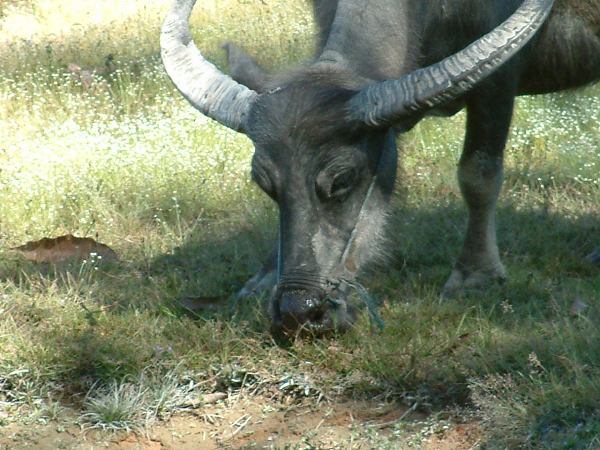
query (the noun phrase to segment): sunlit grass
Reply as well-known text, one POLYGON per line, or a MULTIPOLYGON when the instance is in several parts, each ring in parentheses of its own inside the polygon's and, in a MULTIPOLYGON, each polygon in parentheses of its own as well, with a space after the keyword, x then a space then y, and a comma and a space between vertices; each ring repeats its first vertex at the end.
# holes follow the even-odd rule
MULTIPOLYGON (((143 0, 105 0, 93 2, 42 0, 11 0, 2 3, 0 18, 3 34, 0 39, 5 45, 0 46, 0 67, 3 72, 19 75, 43 67, 58 68, 74 63, 86 68, 103 70, 113 57, 118 61, 139 62, 159 54, 158 36, 161 23, 170 4, 170 0, 158 0, 150 2, 143 0)), ((278 2, 264 2, 232 0, 206 0, 198 3, 191 20, 197 41, 213 56, 220 51, 220 46, 224 40, 235 39, 244 36, 246 45, 255 49, 259 59, 270 65, 297 61, 298 57, 308 55, 312 42, 308 34, 312 26, 306 2, 289 2, 282 8, 278 2)), ((222 55, 219 61, 223 63, 222 55)))
MULTIPOLYGON (((438 293, 460 248, 465 216, 454 174, 464 131, 464 114, 451 119, 427 119, 400 140, 403 150, 397 199, 390 226, 391 262, 364 277, 372 292, 385 303, 382 314, 387 326, 382 334, 372 332, 365 317, 357 330, 330 342, 298 343, 288 350, 274 346, 268 333, 268 322, 262 303, 230 305, 225 311, 194 317, 176 306, 185 296, 217 296, 226 301, 252 273, 273 245, 275 212, 272 203, 250 183, 251 142, 201 116, 180 98, 164 74, 158 56, 158 31, 167 2, 117 2, 64 2, 33 0, 2 5, 0 23, 8 46, 0 46, 0 420, 28 417, 61 401, 81 401, 82 423, 107 429, 139 427, 146 419, 131 393, 140 393, 146 406, 155 404, 148 392, 160 392, 143 374, 152 368, 156 376, 191 377, 196 382, 218 380, 220 388, 239 389, 240 374, 269 372, 276 380, 294 377, 321 395, 390 396, 432 412, 457 404, 474 409, 488 428, 491 445, 552 445, 593 446, 600 421, 600 355, 599 308, 600 274, 580 259, 600 244, 600 143, 598 86, 581 92, 519 100, 506 158, 506 181, 499 207, 499 242, 510 276, 508 284, 452 302, 440 303, 438 293), (8 249, 29 240, 69 233, 97 237, 118 251, 122 260, 111 265, 46 267, 24 262, 8 249), (576 298, 589 306, 578 315, 570 311, 576 298), (76 63, 88 76, 68 67, 76 63)), ((299 61, 309 54, 313 41, 306 3, 217 0, 200 4, 192 20, 199 45, 222 66, 221 42, 233 37, 271 68, 299 61)), ((161 416, 178 406, 163 404, 161 416)))

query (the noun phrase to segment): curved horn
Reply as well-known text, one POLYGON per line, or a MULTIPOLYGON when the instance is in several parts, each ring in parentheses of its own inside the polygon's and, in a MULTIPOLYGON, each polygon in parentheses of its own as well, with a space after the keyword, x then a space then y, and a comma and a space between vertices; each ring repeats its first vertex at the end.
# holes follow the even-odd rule
POLYGON ((182 95, 197 109, 207 116, 236 131, 244 131, 247 114, 251 105, 257 97, 257 93, 238 83, 217 69, 213 64, 206 60, 193 42, 189 28, 188 21, 196 0, 175 0, 162 26, 160 39, 162 60, 168 75, 182 95))
POLYGON ((535 35, 550 13, 554 0, 525 0, 515 13, 499 26, 461 51, 431 66, 417 70, 397 80, 388 80, 369 85, 352 98, 350 106, 350 115, 372 127, 391 126, 402 118, 420 113, 461 96, 471 89, 475 84, 487 77, 513 56, 535 35))

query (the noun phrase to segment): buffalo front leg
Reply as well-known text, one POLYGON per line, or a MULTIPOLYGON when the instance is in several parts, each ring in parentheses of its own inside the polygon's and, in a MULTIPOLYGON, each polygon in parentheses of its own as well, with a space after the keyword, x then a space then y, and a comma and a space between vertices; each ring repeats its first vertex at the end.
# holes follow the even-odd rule
POLYGON ((269 255, 263 266, 253 277, 248 280, 240 291, 236 294, 236 298, 239 299, 251 297, 264 294, 270 294, 277 283, 277 275, 276 271, 277 267, 277 248, 275 248, 269 255))
POLYGON ((500 258, 496 238, 496 226, 495 217, 497 200, 502 186, 503 170, 503 155, 512 116, 514 97, 496 85, 487 90, 485 82, 467 103, 467 128, 464 149, 458 166, 458 180, 463 197, 468 208, 468 224, 461 254, 450 276, 443 289, 443 296, 451 296, 469 288, 480 287, 494 280, 505 280, 506 272, 500 258))

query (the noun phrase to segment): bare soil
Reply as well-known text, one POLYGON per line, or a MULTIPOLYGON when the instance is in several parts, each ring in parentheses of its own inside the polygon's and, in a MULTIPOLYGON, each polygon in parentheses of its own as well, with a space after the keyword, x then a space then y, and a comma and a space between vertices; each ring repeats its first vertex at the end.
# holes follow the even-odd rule
MULTIPOLYGON (((260 449, 287 448, 310 449, 350 449, 375 448, 378 437, 391 439, 391 431, 399 419, 407 424, 406 437, 397 437, 399 449, 408 447, 410 438, 419 428, 418 423, 426 418, 423 414, 411 412, 407 414, 407 408, 396 404, 383 404, 372 401, 350 401, 341 403, 303 404, 284 404, 260 397, 246 397, 176 414, 167 421, 156 423, 144 433, 112 433, 95 430, 82 430, 74 425, 62 425, 56 422, 45 425, 26 426, 15 423, 0 428, 0 450, 26 449, 53 450, 58 449, 165 450, 260 449)), ((475 448, 482 437, 482 431, 476 423, 460 424, 426 439, 417 448, 428 450, 457 450, 475 448)))

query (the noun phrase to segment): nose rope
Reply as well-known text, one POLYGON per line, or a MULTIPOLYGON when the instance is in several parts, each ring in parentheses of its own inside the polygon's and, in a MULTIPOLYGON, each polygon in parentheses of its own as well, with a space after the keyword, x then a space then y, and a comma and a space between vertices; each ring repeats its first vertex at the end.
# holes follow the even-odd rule
MULTIPOLYGON (((375 324, 380 331, 384 331, 385 323, 379 314, 374 300, 372 296, 368 292, 366 288, 359 282, 346 280, 341 281, 350 287, 350 288, 354 289, 361 300, 365 305, 369 314, 370 321, 375 324)), ((338 307, 340 306, 341 300, 333 300, 333 299, 329 302, 338 307)))
POLYGON ((336 296, 336 292, 343 292, 344 285, 356 291, 358 296, 365 305, 369 314, 370 321, 376 325, 380 331, 384 330, 385 324, 378 313, 373 297, 369 294, 366 288, 358 282, 349 280, 351 273, 346 264, 356 250, 356 241, 359 230, 366 219, 367 213, 367 206, 374 192, 382 162, 384 159, 385 147, 379 159, 377 166, 377 171, 373 177, 360 209, 356 222, 344 249, 337 268, 333 273, 338 276, 327 281, 328 287, 326 299, 333 307, 341 307, 346 302, 336 296))
POLYGON ((356 237, 357 239, 359 225, 365 220, 366 212, 366 207, 371 197, 375 187, 377 179, 377 174, 375 174, 369 187, 367 193, 363 202, 356 222, 349 239, 345 247, 344 251, 340 260, 339 267, 342 271, 348 271, 346 264, 352 253, 355 249, 356 237))

